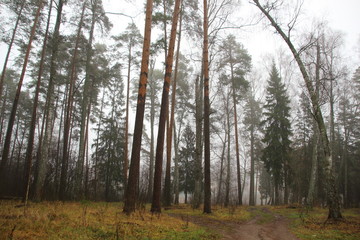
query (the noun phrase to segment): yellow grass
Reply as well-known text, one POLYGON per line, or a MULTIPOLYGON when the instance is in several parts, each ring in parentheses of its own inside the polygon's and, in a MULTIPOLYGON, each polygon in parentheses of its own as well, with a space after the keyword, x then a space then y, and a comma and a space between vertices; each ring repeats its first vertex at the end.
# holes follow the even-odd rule
POLYGON ((53 202, 31 203, 27 207, 19 206, 22 203, 13 201, 0 201, 0 239, 50 239, 54 240, 59 239, 135 239, 215 239, 216 236, 208 233, 202 228, 180 219, 171 217, 166 214, 157 215, 153 215, 146 209, 140 210, 130 216, 128 216, 122 213, 122 203, 84 202, 53 202))

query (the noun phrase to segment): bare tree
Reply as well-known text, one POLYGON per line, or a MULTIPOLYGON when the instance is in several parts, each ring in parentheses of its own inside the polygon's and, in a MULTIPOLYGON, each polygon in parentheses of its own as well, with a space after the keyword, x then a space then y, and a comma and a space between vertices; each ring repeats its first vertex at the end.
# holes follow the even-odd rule
POLYGON ((328 218, 331 219, 338 219, 343 217, 340 211, 340 203, 334 176, 332 165, 333 160, 328 137, 322 113, 320 106, 318 97, 315 90, 305 66, 301 58, 300 53, 295 47, 290 39, 290 33, 295 24, 297 15, 292 21, 293 24, 289 25, 289 30, 287 35, 276 21, 270 14, 271 6, 267 7, 260 4, 259 0, 252 0, 255 4, 266 17, 269 21, 286 43, 290 49, 298 65, 307 89, 309 93, 313 110, 314 117, 319 129, 320 133, 320 137, 325 159, 328 165, 325 167, 326 175, 326 187, 328 202, 329 211, 328 218))

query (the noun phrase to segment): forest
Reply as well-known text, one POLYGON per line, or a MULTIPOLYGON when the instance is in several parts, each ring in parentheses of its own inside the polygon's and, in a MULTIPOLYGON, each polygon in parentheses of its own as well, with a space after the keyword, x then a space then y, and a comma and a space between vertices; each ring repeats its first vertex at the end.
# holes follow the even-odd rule
MULTIPOLYGON (((207 214, 213 213, 213 208, 256 205, 320 207, 326 210, 327 219, 342 219, 343 209, 360 208, 360 54, 354 50, 353 59, 344 54, 345 34, 339 29, 334 29, 325 19, 312 19, 303 23, 306 0, 251 0, 247 1, 225 0, 168 0, 120 1, 130 12, 117 12, 113 0, 0 0, 1 75, 0 88, 0 200, 21 200, 24 205, 46 201, 79 202, 122 202, 122 212, 130 215, 150 203, 150 213, 161 213, 164 209, 184 203, 207 214), (260 29, 273 35, 280 47, 254 61, 252 54, 242 42, 249 29, 260 29), (246 19, 236 15, 242 7, 252 8, 255 14, 246 19)), ((360 33, 358 44, 360 50, 360 33)))

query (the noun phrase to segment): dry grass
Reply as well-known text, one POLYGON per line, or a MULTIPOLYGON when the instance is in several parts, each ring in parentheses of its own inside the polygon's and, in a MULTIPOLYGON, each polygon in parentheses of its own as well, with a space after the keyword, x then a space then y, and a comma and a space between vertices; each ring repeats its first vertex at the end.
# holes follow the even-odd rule
POLYGON ((273 207, 272 210, 287 217, 287 218, 291 219, 291 231, 295 233, 300 239, 329 240, 356 240, 360 239, 360 213, 359 209, 348 209, 342 210, 343 219, 339 221, 327 221, 327 216, 328 210, 323 208, 315 208, 312 210, 308 210, 298 207, 300 208, 291 209, 283 207, 273 207))
POLYGON ((10 201, 0 201, 0 239, 50 239, 54 240, 59 239, 147 239, 213 239, 217 237, 207 233, 204 229, 180 219, 170 217, 166 214, 158 215, 152 215, 148 210, 144 209, 138 211, 131 216, 127 216, 122 213, 122 203, 84 202, 53 202, 31 203, 27 207, 21 206, 20 202, 10 201))

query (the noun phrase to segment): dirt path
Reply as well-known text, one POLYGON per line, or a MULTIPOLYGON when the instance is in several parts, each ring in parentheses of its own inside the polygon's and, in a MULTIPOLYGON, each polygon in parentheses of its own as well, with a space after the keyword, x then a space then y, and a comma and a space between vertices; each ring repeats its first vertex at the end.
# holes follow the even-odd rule
POLYGON ((272 212, 266 208, 261 209, 253 208, 248 210, 255 216, 249 221, 244 223, 237 223, 233 222, 221 221, 209 218, 204 217, 186 216, 180 216, 183 220, 188 221, 203 227, 207 228, 212 231, 222 236, 222 239, 227 240, 233 239, 236 240, 299 240, 288 230, 288 220, 284 217, 272 212), (264 220, 264 212, 268 216, 264 220), (261 211, 257 215, 257 211, 261 211))

